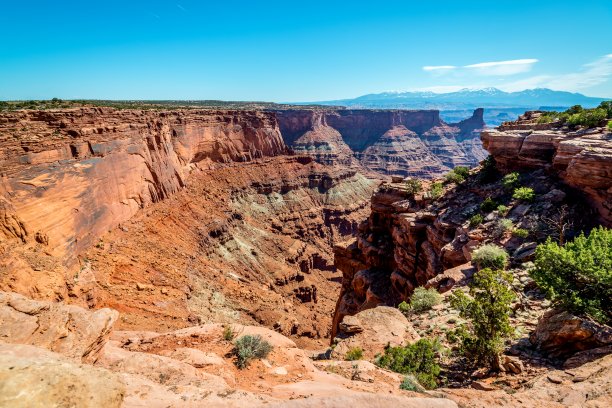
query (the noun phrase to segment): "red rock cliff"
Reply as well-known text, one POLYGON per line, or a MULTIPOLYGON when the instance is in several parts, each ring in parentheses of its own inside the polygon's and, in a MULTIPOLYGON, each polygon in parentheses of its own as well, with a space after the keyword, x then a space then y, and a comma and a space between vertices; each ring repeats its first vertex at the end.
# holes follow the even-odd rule
POLYGON ((55 111, 21 111, 0 114, 0 238, 44 242, 53 254, 63 257, 69 264, 85 248, 89 247, 99 235, 131 217, 137 210, 171 195, 181 188, 191 171, 215 162, 248 161, 259 157, 283 154, 285 149, 274 115, 270 113, 239 111, 180 111, 164 112, 127 110, 123 111, 110 108, 81 108, 55 111))

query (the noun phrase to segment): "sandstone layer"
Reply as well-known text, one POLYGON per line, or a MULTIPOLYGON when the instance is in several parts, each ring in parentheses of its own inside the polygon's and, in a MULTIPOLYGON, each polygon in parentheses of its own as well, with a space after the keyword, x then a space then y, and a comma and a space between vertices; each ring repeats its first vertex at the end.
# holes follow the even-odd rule
POLYGON ((472 117, 458 123, 448 124, 441 120, 437 111, 330 110, 293 110, 277 111, 281 132, 286 143, 298 152, 307 154, 323 163, 340 163, 344 165, 359 166, 365 171, 379 176, 390 175, 401 175, 428 178, 440 175, 457 165, 472 167, 487 156, 482 148, 479 135, 484 126, 482 109, 477 109, 472 117))

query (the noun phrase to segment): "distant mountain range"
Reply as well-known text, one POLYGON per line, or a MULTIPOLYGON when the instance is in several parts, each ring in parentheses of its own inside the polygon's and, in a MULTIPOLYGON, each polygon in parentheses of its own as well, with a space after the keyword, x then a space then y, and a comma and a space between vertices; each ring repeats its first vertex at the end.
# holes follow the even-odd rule
POLYGON ((387 92, 363 95, 353 99, 346 99, 316 102, 316 104, 325 105, 343 106, 351 108, 384 109, 435 109, 441 111, 441 115, 445 120, 454 121, 463 117, 469 117, 474 109, 481 107, 485 109, 485 122, 489 125, 494 126, 506 120, 513 120, 524 111, 537 109, 550 110, 562 110, 574 105, 581 105, 585 107, 595 107, 607 98, 589 97, 581 94, 542 88, 530 89, 517 92, 505 92, 496 88, 472 89, 465 89, 448 93, 420 92, 387 92))

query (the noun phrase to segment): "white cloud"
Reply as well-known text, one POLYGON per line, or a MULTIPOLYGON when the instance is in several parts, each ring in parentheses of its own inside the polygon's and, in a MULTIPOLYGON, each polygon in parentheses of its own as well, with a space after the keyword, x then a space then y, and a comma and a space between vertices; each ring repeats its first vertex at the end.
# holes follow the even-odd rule
POLYGON ((530 71, 533 65, 539 61, 536 59, 519 59, 515 60, 511 60, 479 63, 462 66, 445 65, 435 66, 423 66, 422 69, 437 76, 443 75, 451 73, 454 75, 468 74, 480 76, 504 76, 513 75, 530 71))
POLYGON ((457 68, 456 66, 448 65, 444 65, 440 66, 424 66, 421 68, 425 71, 433 71, 448 70, 452 70, 457 68))
POLYGON ((607 54, 597 60, 587 64, 583 65, 582 69, 578 72, 556 75, 541 75, 530 77, 499 86, 499 88, 508 91, 515 91, 539 87, 576 92, 606 83, 612 76, 612 54, 607 54))
POLYGON ((515 60, 511 60, 492 62, 486 62, 468 65, 464 66, 463 68, 470 70, 479 75, 496 76, 502 76, 513 75, 530 71, 533 65, 539 61, 536 59, 519 59, 515 60))

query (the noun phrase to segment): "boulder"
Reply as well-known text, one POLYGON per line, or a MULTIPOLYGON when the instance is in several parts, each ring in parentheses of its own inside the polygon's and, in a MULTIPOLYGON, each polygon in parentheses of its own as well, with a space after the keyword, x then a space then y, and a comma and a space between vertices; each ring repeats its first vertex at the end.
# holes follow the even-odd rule
POLYGON ((347 317, 350 324, 343 325, 341 321, 340 327, 349 327, 352 331, 348 332, 340 331, 334 340, 336 344, 331 356, 336 359, 343 359, 348 351, 354 348, 362 348, 364 359, 372 359, 377 353, 382 353, 387 345, 396 346, 403 345, 416 341, 420 338, 407 319, 398 309, 384 306, 379 306, 374 308, 365 310, 353 316, 344 316, 343 323, 347 317), (353 331, 358 326, 362 331, 353 331))
POLYGON ((536 329, 530 334, 530 340, 532 344, 552 357, 567 357, 577 352, 606 346, 612 344, 612 328, 606 325, 600 324, 589 319, 576 316, 568 312, 553 309, 545 313, 539 320, 536 329))
POLYGON ((51 350, 79 362, 85 362, 92 363, 98 360, 100 351, 109 337, 112 328, 119 315, 117 311, 106 308, 93 311, 87 310, 77 306, 60 303, 43 301, 36 301, 15 293, 5 292, 0 292, 0 341, 8 343, 33 345, 51 350))

